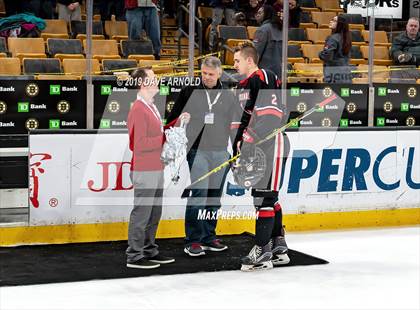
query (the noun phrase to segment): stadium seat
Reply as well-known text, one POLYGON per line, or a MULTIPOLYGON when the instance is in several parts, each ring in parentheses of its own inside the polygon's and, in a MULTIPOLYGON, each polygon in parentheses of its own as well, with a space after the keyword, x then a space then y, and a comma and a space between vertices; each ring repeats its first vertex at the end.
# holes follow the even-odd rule
MULTIPOLYGON (((375 46, 374 49, 374 64, 377 65, 383 65, 387 66, 392 64, 392 60, 390 59, 389 52, 389 48, 384 46, 375 46)), ((361 46, 360 48, 364 59, 369 59, 369 46, 361 46)))
POLYGON ((138 60, 142 59, 147 60, 147 59, 151 60, 155 59, 153 55, 154 54, 153 50, 153 46, 151 42, 152 41, 132 40, 121 40, 120 45, 121 43, 121 48, 123 57, 125 58, 138 60))
POLYGON ((61 60, 65 58, 84 58, 82 44, 80 40, 76 39, 61 39, 47 38, 47 46, 48 54, 61 60))
POLYGON ((350 64, 355 65, 363 64, 367 64, 367 61, 363 56, 360 49, 360 46, 354 45, 353 45, 351 49, 351 54, 350 64))
MULTIPOLYGON (((86 39, 86 21, 78 21, 72 20, 70 24, 71 28, 72 38, 74 38, 82 40, 86 39)), ((104 37, 102 22, 100 21, 93 21, 92 28, 92 39, 96 40, 99 39, 105 39, 105 35, 104 37)))
POLYGON ((288 45, 288 63, 292 63, 293 64, 299 62, 303 63, 305 60, 302 53, 301 48, 301 46, 297 45, 288 45))
POLYGON ((24 58, 23 61, 23 74, 35 74, 50 73, 48 74, 54 73, 58 74, 61 73, 60 61, 59 59, 51 58, 38 59, 34 58, 24 58))
MULTIPOLYGON (((113 40, 92 40, 91 44, 92 58, 97 59, 101 61, 104 59, 120 59, 121 57, 119 54, 117 41, 113 40)), ((83 41, 84 50, 87 50, 87 42, 88 41, 84 40, 83 41)))
POLYGON ((6 16, 6 12, 4 2, 5 1, 1 0, 0 3, 0 17, 4 17, 6 16))
POLYGON ((122 40, 127 40, 128 38, 128 26, 126 21, 120 21, 108 20, 106 21, 105 22, 105 33, 108 37, 109 38, 117 41, 118 42, 122 40))
POLYGON ((102 63, 103 67, 103 71, 133 71, 136 67, 137 69, 137 61, 133 59, 130 60, 126 59, 116 59, 118 60, 110 59, 104 59, 102 63), (130 70, 125 70, 125 69, 129 69, 130 70))
MULTIPOLYGON (((383 46, 390 47, 391 45, 391 43, 389 43, 387 33, 384 31, 375 31, 374 36, 374 45, 377 46, 383 46)), ((363 37, 366 42, 369 42, 369 31, 364 30, 362 33, 363 37)))
POLYGON ((315 0, 300 0, 299 3, 302 10, 303 11, 318 11, 320 10, 317 6, 315 2, 315 0))
POLYGON ((20 59, 16 58, 0 58, 0 75, 20 75, 21 73, 21 68, 20 59))
POLYGON ((233 49, 237 46, 247 41, 248 41, 248 36, 246 27, 242 26, 235 26, 219 25, 217 28, 218 32, 218 36, 220 40, 222 47, 225 51, 224 56, 224 64, 229 65, 233 65, 233 49))
MULTIPOLYGON (((85 75, 87 70, 87 59, 63 59, 63 70, 65 74, 81 75, 85 75)), ((92 59, 92 64, 91 73, 94 74, 99 74, 101 73, 99 61, 96 59, 92 59)))
POLYGON ((332 19, 336 16, 336 13, 334 12, 324 12, 312 11, 311 13, 312 21, 316 24, 318 28, 329 28, 329 24, 332 19))
POLYGON ((331 35, 331 29, 318 29, 308 28, 307 30, 306 28, 307 36, 308 40, 314 43, 315 44, 324 44, 327 38, 327 37, 331 35))
POLYGON ((288 78, 288 81, 291 82, 314 83, 318 83, 322 82, 323 78, 323 65, 321 64, 313 64, 299 63, 295 63, 293 66, 296 71, 296 77, 292 77, 288 78))
POLYGON ((248 36, 246 27, 242 26, 235 26, 219 25, 217 31, 218 29, 218 34, 223 43, 230 39, 234 39, 247 40, 248 36))
POLYGON ((360 14, 354 14, 342 13, 344 14, 339 14, 341 15, 347 20, 349 24, 349 28, 352 30, 353 29, 363 31, 365 28, 362 15, 360 14))
POLYGON ((83 76, 79 75, 65 75, 63 74, 59 75, 55 75, 41 74, 35 76, 35 79, 40 80, 81 80, 83 76))
POLYGON ((351 30, 352 41, 352 45, 356 45, 360 46, 361 45, 365 45, 367 44, 363 38, 362 34, 361 34, 360 30, 351 30))
POLYGON ((5 39, 2 37, 0 37, 0 57, 7 57, 7 53, 8 53, 5 39))
POLYGON ((257 31, 258 27, 254 26, 247 26, 247 30, 248 38, 251 40, 253 40, 255 36, 255 32, 257 31))
POLYGON ((402 31, 393 31, 391 32, 387 32, 388 42, 391 42, 392 43, 395 38, 402 33, 404 32, 402 31))
MULTIPOLYGON (((353 78, 352 81, 353 84, 368 84, 368 78, 353 78)), ((372 80, 373 83, 388 83, 389 81, 389 79, 387 78, 378 78, 374 77, 372 80)))
POLYGON ((301 45, 302 53, 304 58, 308 59, 308 62, 313 63, 322 63, 322 62, 319 58, 319 53, 324 49, 324 45, 322 44, 303 44, 301 45))
POLYGON ((316 0, 317 7, 319 7, 322 11, 327 12, 334 12, 339 13, 343 12, 343 10, 340 6, 339 0, 316 0))
POLYGON ((313 21, 312 23, 312 18, 310 12, 306 11, 302 11, 300 15, 299 29, 300 28, 304 28, 302 29, 311 28, 317 28, 317 26, 313 21))
POLYGON ((213 17, 213 8, 210 7, 200 6, 198 8, 198 17, 201 19, 212 19, 213 17))
POLYGON ((166 60, 139 60, 138 65, 141 68, 148 67, 152 67, 154 72, 157 74, 173 74, 174 72, 174 67, 166 60))
POLYGON ((289 29, 288 44, 290 45, 303 44, 307 44, 312 43, 308 40, 305 29, 299 28, 291 28, 289 29))
POLYGON ((44 40, 41 38, 20 38, 8 37, 8 46, 13 58, 14 56, 22 60, 24 58, 46 58, 44 40))
MULTIPOLYGON (((374 82, 382 81, 386 81, 387 82, 389 78, 389 70, 387 66, 384 66, 374 65, 373 70, 373 76, 374 82)), ((353 79, 353 82, 360 83, 367 83, 368 77, 368 72, 369 66, 366 64, 359 64, 357 68, 357 76, 360 76, 353 79)))
POLYGON ((45 20, 46 24, 46 28, 41 32, 41 37, 45 40, 49 38, 57 38, 68 39, 69 37, 67 26, 67 22, 65 20, 55 19, 47 19, 45 20))
POLYGON ((420 70, 414 65, 397 65, 395 66, 391 66, 389 67, 390 71, 390 80, 394 81, 396 80, 405 81, 403 80, 409 81, 414 79, 415 80, 420 78, 420 70))

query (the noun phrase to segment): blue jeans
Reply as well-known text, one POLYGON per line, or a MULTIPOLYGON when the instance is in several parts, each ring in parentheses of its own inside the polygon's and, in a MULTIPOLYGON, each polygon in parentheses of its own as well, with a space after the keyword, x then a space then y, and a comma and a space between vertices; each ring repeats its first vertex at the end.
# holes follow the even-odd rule
POLYGON ((137 7, 139 8, 131 9, 126 11, 126 18, 128 25, 128 34, 130 40, 140 40, 143 28, 145 29, 146 33, 149 37, 151 39, 155 55, 160 55, 161 48, 160 31, 160 26, 156 7, 137 7))
MULTIPOLYGON (((217 223, 217 219, 198 219, 199 211, 205 212, 205 215, 210 214, 210 216, 221 207, 220 198, 222 194, 224 184, 228 170, 229 169, 225 168, 196 184, 191 191, 191 195, 188 199, 185 216, 185 232, 186 236, 185 241, 186 246, 196 243, 206 244, 216 239, 216 235, 215 231, 217 223)), ((227 160, 230 154, 226 151, 206 151, 191 149, 187 156, 190 171, 191 181, 195 180, 227 160)))

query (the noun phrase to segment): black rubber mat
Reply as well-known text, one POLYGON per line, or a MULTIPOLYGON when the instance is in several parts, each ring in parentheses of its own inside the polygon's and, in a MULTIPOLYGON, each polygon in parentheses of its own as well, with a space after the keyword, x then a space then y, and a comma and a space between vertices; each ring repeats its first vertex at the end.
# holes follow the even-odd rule
MULTIPOLYGON (((209 252, 204 256, 192 258, 187 256, 183 251, 183 239, 158 239, 161 253, 176 258, 176 263, 168 264, 152 270, 143 270, 127 268, 125 252, 127 241, 52 245, 25 246, 10 248, 0 247, 0 286, 7 286, 54 283, 93 280, 98 279, 110 279, 162 275, 168 275, 201 272, 208 272, 234 270, 240 270, 240 258, 248 253, 253 244, 253 236, 246 234, 231 236, 223 236, 222 241, 230 247, 227 251, 217 253, 209 252)), ((283 267, 322 264, 329 262, 294 250, 289 250, 289 256, 291 260, 289 264, 283 267)))

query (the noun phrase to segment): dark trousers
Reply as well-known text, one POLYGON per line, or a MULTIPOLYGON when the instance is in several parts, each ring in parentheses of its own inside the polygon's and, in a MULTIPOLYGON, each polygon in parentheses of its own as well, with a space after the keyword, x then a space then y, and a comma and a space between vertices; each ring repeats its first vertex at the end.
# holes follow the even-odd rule
MULTIPOLYGON (((210 216, 219 210, 221 206, 220 200, 222 193, 228 169, 223 169, 193 186, 191 191, 191 195, 188 199, 185 216, 185 243, 187 246, 193 243, 201 243, 206 244, 216 239, 216 231, 217 219, 207 219, 199 218, 200 213, 206 215, 210 214, 210 216)), ((206 151, 193 149, 186 155, 190 170, 191 182, 197 179, 222 163, 226 161, 229 157, 228 151, 206 151)))

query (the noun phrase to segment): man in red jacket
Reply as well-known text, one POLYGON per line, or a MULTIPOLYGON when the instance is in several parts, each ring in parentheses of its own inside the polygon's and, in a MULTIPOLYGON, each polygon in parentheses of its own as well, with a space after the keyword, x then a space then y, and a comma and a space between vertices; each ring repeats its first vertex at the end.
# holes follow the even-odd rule
MULTIPOLYGON (((164 129, 160 113, 154 103, 154 97, 158 92, 158 81, 153 71, 149 68, 139 68, 133 72, 132 77, 140 84, 136 99, 128 115, 129 147, 133 153, 131 164, 131 177, 134 188, 134 206, 130 216, 128 232, 127 267, 133 268, 150 269, 159 267, 160 265, 175 262, 173 258, 163 256, 159 252, 155 240, 156 233, 162 211, 162 206, 164 167, 160 157, 164 140, 164 129)), ((189 115, 183 114, 182 116, 187 123, 189 115)))
POLYGON ((157 0, 125 0, 126 18, 128 25, 128 35, 130 40, 140 40, 142 31, 144 28, 153 45, 155 59, 160 59, 161 44, 160 33, 160 24, 158 14, 157 5, 156 7, 157 0))

